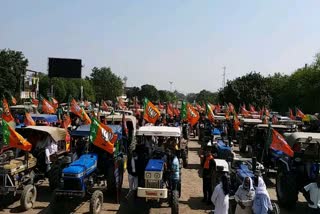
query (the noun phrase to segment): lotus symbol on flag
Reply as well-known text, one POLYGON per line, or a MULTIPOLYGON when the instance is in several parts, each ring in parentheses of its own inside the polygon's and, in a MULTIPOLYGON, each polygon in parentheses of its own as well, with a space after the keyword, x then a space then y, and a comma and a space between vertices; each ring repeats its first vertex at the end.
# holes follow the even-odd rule
POLYGON ((149 117, 154 118, 157 116, 157 112, 152 108, 149 106, 148 107, 148 113, 149 117))
POLYGON ((101 129, 103 139, 108 142, 112 140, 113 136, 113 133, 108 132, 104 129, 102 127, 102 131, 101 129))
POLYGON ((196 118, 197 117, 194 111, 190 108, 189 109, 189 110, 191 117, 196 118))

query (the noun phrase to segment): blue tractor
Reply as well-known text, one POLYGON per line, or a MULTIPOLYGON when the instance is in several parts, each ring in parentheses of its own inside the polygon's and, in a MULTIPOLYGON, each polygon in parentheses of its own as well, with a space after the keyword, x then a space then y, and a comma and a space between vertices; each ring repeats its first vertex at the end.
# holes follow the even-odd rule
POLYGON ((108 126, 119 136, 115 146, 116 149, 114 154, 110 154, 97 147, 92 144, 85 142, 90 133, 90 126, 84 125, 79 127, 71 133, 71 135, 74 141, 74 148, 77 149, 77 145, 81 147, 80 151, 75 151, 78 153, 79 159, 78 159, 62 170, 62 179, 60 187, 56 191, 56 199, 60 199, 66 197, 75 197, 84 198, 90 196, 90 213, 100 213, 103 205, 103 192, 109 191, 107 192, 117 193, 117 199, 119 199, 122 185, 124 169, 124 160, 123 153, 124 149, 122 143, 121 130, 122 132, 121 126, 113 125, 108 126), (82 150, 83 154, 80 154, 82 150))

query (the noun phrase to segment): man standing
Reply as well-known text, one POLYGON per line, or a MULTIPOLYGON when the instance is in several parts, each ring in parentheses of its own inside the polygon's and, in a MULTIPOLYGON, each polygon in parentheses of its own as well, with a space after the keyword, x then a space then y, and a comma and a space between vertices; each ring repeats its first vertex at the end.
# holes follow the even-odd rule
POLYGON ((308 203, 309 209, 309 213, 312 214, 320 213, 320 175, 318 175, 316 179, 316 182, 311 183, 304 187, 303 192, 303 194, 306 199, 308 203))
POLYGON ((211 203, 211 199, 210 201, 213 189, 212 191, 212 175, 214 163, 213 159, 214 159, 212 154, 211 151, 211 142, 209 142, 207 146, 207 150, 205 155, 205 159, 203 165, 202 177, 203 181, 203 193, 204 197, 202 201, 207 203, 209 206, 211 203))
POLYGON ((138 165, 137 163, 138 157, 136 151, 132 151, 132 155, 129 159, 127 167, 128 173, 129 188, 129 192, 126 197, 127 199, 137 190, 138 184, 138 175, 136 166, 138 165))
POLYGON ((49 139, 48 138, 48 143, 45 149, 45 154, 46 156, 45 161, 47 166, 47 170, 46 170, 47 172, 50 171, 51 167, 51 163, 50 156, 54 154, 58 151, 58 148, 54 141, 52 139, 48 137, 49 139))

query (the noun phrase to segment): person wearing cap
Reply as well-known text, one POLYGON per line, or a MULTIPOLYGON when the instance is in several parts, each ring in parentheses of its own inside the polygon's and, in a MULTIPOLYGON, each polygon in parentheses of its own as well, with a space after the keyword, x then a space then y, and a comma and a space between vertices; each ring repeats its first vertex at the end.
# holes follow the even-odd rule
POLYGON ((202 201, 202 202, 206 202, 208 205, 212 203, 211 202, 210 199, 213 191, 212 188, 212 181, 211 183, 212 178, 211 178, 213 170, 214 164, 214 158, 211 151, 212 143, 208 141, 207 148, 205 155, 205 159, 202 167, 203 167, 202 173, 203 185, 203 193, 204 197, 202 201))

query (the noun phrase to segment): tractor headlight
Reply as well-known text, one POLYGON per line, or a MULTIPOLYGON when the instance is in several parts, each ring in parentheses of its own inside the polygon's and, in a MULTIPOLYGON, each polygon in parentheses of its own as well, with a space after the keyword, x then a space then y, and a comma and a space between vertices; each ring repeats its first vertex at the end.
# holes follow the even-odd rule
POLYGON ((160 173, 155 173, 154 176, 155 179, 159 179, 160 177, 160 173))
POLYGON ((151 176, 151 173, 147 172, 149 173, 146 173, 146 178, 148 179, 149 178, 150 180, 151 176))

